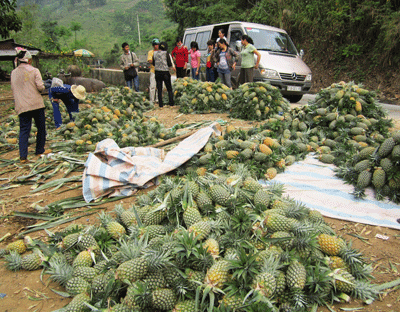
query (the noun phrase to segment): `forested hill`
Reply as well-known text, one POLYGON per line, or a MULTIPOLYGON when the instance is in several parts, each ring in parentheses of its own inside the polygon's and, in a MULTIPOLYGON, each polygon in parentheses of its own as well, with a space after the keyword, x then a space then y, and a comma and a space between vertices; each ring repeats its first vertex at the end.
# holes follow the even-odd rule
POLYGON ((117 45, 120 53, 121 44, 126 41, 136 49, 147 51, 151 46, 151 38, 167 36, 176 30, 176 24, 166 17, 164 8, 161 0, 32 0, 27 1, 19 0, 17 12, 22 18, 23 30, 12 36, 19 43, 27 44, 51 51, 61 50, 65 51, 77 48, 84 48, 93 52, 98 56, 102 57, 107 54, 117 45), (139 44, 138 24, 137 19, 139 19, 141 46, 139 44))

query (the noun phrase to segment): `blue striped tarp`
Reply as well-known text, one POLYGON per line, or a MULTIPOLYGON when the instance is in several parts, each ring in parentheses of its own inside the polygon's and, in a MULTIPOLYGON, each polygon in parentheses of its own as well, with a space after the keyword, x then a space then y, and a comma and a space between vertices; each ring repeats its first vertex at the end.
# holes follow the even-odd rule
POLYGON ((209 137, 214 133, 219 133, 216 122, 212 125, 201 129, 184 140, 177 146, 165 155, 164 150, 154 148, 136 147, 119 148, 115 141, 111 139, 106 139, 98 143, 94 153, 90 153, 86 162, 83 177, 83 195, 86 202, 89 202, 97 198, 108 195, 111 196, 129 196, 133 194, 140 188, 144 188, 154 184, 157 177, 173 170, 179 167, 201 150, 208 141, 209 137))
MULTIPOLYGON (((297 162, 287 168, 283 173, 277 175, 271 182, 279 182, 285 185, 286 194, 292 198, 303 203, 311 209, 315 209, 319 211, 324 215, 328 217, 366 224, 386 227, 400 229, 400 225, 397 221, 400 217, 400 206, 387 200, 383 201, 376 200, 373 189, 367 187, 366 192, 366 199, 357 199, 352 194, 354 187, 345 183, 334 175, 334 165, 323 164, 312 155, 308 155, 304 161, 297 162)), ((268 183, 270 182, 260 181, 262 183, 268 183)))

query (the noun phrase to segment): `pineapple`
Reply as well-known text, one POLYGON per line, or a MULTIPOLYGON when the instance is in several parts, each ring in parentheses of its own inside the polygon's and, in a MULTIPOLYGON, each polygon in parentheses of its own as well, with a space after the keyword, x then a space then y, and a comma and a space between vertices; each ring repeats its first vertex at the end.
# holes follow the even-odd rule
POLYGON ((380 167, 376 167, 372 176, 372 182, 373 186, 377 189, 381 189, 385 184, 386 180, 386 174, 384 170, 380 167))
POLYGON ((34 252, 30 254, 23 257, 22 257, 21 261, 21 265, 22 269, 28 270, 31 271, 39 269, 41 267, 44 260, 44 258, 43 254, 40 253, 42 252, 34 252))
POLYGON ((79 235, 77 240, 78 242, 78 244, 77 244, 81 251, 82 250, 86 250, 90 248, 92 250, 98 250, 99 248, 98 244, 94 237, 90 234, 87 233, 79 235))
POLYGON ((335 285, 335 287, 337 291, 347 293, 351 293, 354 289, 355 284, 355 280, 354 276, 350 274, 347 270, 343 269, 338 269, 334 271, 335 285))
POLYGON ((230 263, 228 261, 224 260, 220 260, 216 262, 208 269, 204 282, 204 283, 211 287, 222 288, 229 278, 230 263))
POLYGON ((382 143, 378 150, 378 155, 382 158, 383 158, 389 155, 392 151, 395 145, 395 141, 394 141, 393 137, 389 137, 382 143))
POLYGON ((137 258, 130 260, 123 263, 117 268, 116 273, 116 279, 122 280, 127 280, 131 282, 134 282, 144 277, 146 274, 148 270, 148 264, 146 259, 142 258, 137 258))
POLYGON ((87 282, 92 283, 92 282, 94 278, 97 274, 96 269, 92 267, 88 267, 78 266, 73 269, 73 273, 72 276, 75 277, 80 277, 87 281, 87 282))
POLYGON ((6 246, 6 248, 7 252, 11 252, 14 251, 20 253, 18 254, 23 254, 26 250, 26 246, 24 242, 24 240, 17 240, 17 241, 10 243, 6 246))
POLYGON ((290 231, 292 227, 296 220, 291 218, 288 218, 284 216, 277 213, 271 213, 267 215, 264 221, 264 223, 268 230, 272 232, 281 231, 290 231))
POLYGON ((203 272, 199 271, 195 271, 191 269, 186 269, 185 274, 186 272, 187 280, 189 281, 189 285, 192 289, 196 289, 198 286, 202 284, 206 276, 207 275, 203 272))
POLYGON ((189 206, 184 212, 183 215, 183 219, 187 228, 188 228, 192 225, 202 220, 201 214, 197 208, 189 206))
POLYGON ((177 300, 174 293, 171 289, 166 288, 163 288, 153 291, 152 296, 152 306, 154 309, 163 310, 169 310, 173 309, 177 300))
POLYGON ((160 224, 165 218, 166 218, 167 214, 166 210, 161 207, 161 203, 160 205, 154 207, 149 211, 145 214, 144 218, 142 218, 142 222, 145 226, 156 225, 160 224))
POLYGON ((204 239, 210 234, 211 230, 211 226, 209 222, 205 221, 200 221, 190 226, 188 230, 189 232, 193 232, 195 236, 196 237, 200 240, 202 240, 204 239))
POLYGON ((143 281, 144 282, 147 284, 148 289, 152 291, 156 289, 163 288, 164 288, 167 286, 166 281, 163 275, 159 270, 158 272, 148 273, 144 276, 143 281))
POLYGON ((137 221, 136 216, 134 212, 128 209, 129 210, 124 210, 122 207, 122 205, 117 205, 115 209, 114 210, 117 215, 117 216, 122 223, 126 228, 128 228, 133 225, 137 225, 137 221))
POLYGON ((281 239, 285 238, 288 240, 282 240, 275 243, 277 245, 284 249, 289 250, 293 247, 293 237, 290 233, 283 231, 276 231, 278 232, 274 232, 270 237, 271 238, 281 238, 281 239))
POLYGON ((119 223, 112 219, 110 215, 104 213, 104 210, 99 216, 100 221, 103 227, 105 227, 107 231, 111 236, 112 237, 117 240, 121 238, 126 232, 125 228, 119 223))
POLYGON ((225 206, 227 205, 230 198, 230 194, 229 193, 223 186, 219 185, 214 185, 210 187, 210 193, 211 197, 214 202, 223 206, 225 206))
POLYGON ((362 189, 364 189, 370 185, 372 178, 372 174, 369 169, 366 169, 359 174, 357 180, 357 188, 362 189))
POLYGON ((230 150, 228 151, 226 151, 226 157, 229 159, 235 159, 239 154, 239 152, 238 151, 230 150))
POLYGON ((199 311, 196 309, 196 301, 194 300, 184 300, 177 303, 172 311, 173 312, 195 312, 199 311))
POLYGON ((140 233, 139 236, 140 238, 144 236, 145 235, 147 235, 149 241, 158 236, 159 235, 163 235, 166 233, 166 229, 164 226, 160 225, 150 225, 140 229, 140 233))
POLYGON ((80 252, 73 261, 72 266, 75 267, 81 266, 88 267, 92 266, 93 262, 93 258, 94 256, 91 250, 92 249, 88 249, 80 252))
POLYGON ((257 208, 258 207, 262 208, 262 210, 266 210, 267 209, 271 199, 271 193, 268 192, 268 191, 261 189, 254 194, 254 204, 257 208))
POLYGON ((81 235, 80 233, 72 233, 74 234, 70 234, 64 237, 61 243, 62 248, 64 249, 68 249, 72 247, 76 244, 77 244, 79 239, 81 235))
POLYGON ((196 203, 197 203, 199 209, 204 213, 208 212, 212 210, 212 201, 208 194, 205 192, 201 190, 198 195, 196 199, 196 203))
POLYGON ((84 303, 89 303, 90 299, 90 297, 88 293, 81 293, 77 295, 72 299, 72 300, 66 307, 66 308, 65 312, 79 312, 90 311, 84 303))
POLYGON ((45 272, 45 273, 50 275, 50 280, 54 281, 55 282, 64 287, 65 287, 66 283, 73 277, 73 272, 74 270, 72 266, 65 261, 67 260, 57 260, 54 256, 50 258, 49 263, 49 267, 45 272))
POLYGON ((200 189, 198 184, 194 181, 188 181, 187 184, 188 195, 191 196, 193 197, 191 198, 196 198, 199 193, 200 189))
POLYGON ((255 193, 256 192, 261 189, 262 189, 262 185, 257 182, 257 181, 250 177, 249 177, 245 179, 243 183, 243 187, 244 189, 255 193))
POLYGON ((290 263, 290 264, 287 270, 286 275, 286 283, 289 288, 293 288, 302 289, 305 287, 306 279, 306 270, 303 264, 298 261, 299 260, 295 260, 290 263))
POLYGON ((277 174, 277 172, 276 168, 272 167, 268 168, 264 176, 267 180, 271 180, 275 178, 277 174))
POLYGON ((227 308, 232 309, 232 311, 238 311, 236 312, 245 311, 244 309, 240 309, 243 305, 244 298, 242 296, 238 295, 231 295, 233 296, 224 295, 224 296, 220 302, 221 303, 227 308))
POLYGON ((268 156, 272 154, 272 152, 271 148, 264 144, 260 144, 259 147, 260 152, 268 156))
POLYGON ((111 308, 110 312, 125 312, 140 311, 138 310, 132 310, 131 308, 124 304, 120 303, 115 305, 111 308))
POLYGON ((219 257, 219 246, 218 242, 214 239, 213 238, 209 238, 204 242, 203 246, 207 251, 208 252, 212 255, 214 259, 219 257))
POLYGON ((65 288, 68 293, 72 295, 76 295, 81 293, 85 293, 89 291, 91 287, 91 285, 81 277, 73 277, 67 282, 65 288))
POLYGON ((333 235, 324 234, 320 234, 317 239, 318 239, 318 243, 320 247, 321 251, 330 256, 335 256, 339 255, 339 254, 345 246, 345 242, 343 241, 344 240, 333 235))

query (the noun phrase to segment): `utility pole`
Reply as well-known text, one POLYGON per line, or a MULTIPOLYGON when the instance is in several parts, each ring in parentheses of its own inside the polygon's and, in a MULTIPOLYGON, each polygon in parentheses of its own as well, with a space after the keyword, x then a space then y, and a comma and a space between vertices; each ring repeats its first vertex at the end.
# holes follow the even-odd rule
POLYGON ((140 29, 139 24, 139 18, 137 13, 137 21, 138 27, 138 31, 139 45, 141 45, 140 29))

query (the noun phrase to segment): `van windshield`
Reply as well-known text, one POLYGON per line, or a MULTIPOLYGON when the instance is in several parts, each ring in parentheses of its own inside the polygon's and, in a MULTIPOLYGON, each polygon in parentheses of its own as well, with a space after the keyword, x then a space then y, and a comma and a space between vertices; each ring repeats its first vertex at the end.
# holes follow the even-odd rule
POLYGON ((274 31, 262 29, 254 28, 246 28, 248 36, 253 39, 255 48, 259 50, 264 50, 283 53, 292 54, 296 55, 297 51, 292 41, 289 36, 285 33, 274 31))

